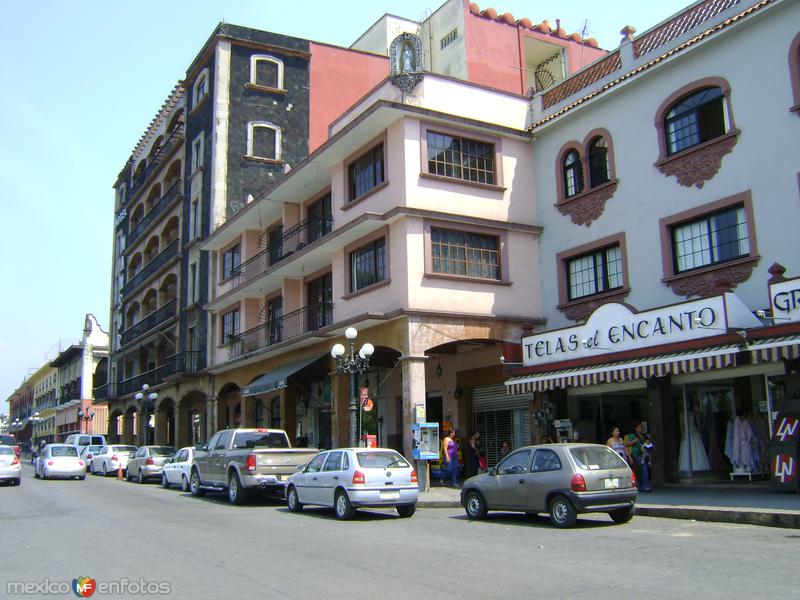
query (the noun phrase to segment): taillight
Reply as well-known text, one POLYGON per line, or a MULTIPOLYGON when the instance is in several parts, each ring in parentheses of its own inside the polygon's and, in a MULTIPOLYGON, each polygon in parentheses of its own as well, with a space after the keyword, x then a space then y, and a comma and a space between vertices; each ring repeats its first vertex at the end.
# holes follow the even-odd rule
POLYGON ((358 471, 355 471, 353 475, 352 482, 353 485, 364 485, 365 483, 365 476, 362 472, 358 471))
POLYGON ((20 464, 20 461, 18 457, 16 457, 12 460, 11 464, 12 466, 15 465, 20 464))
POLYGON ((246 469, 249 471, 255 471, 256 469, 257 459, 255 454, 251 454, 246 457, 246 469))
POLYGON ((79 466, 84 466, 84 461, 80 460, 79 461, 79 466))
POLYGON ((94 456, 90 453, 88 453, 86 458, 88 459, 92 459, 93 457, 94 456))
POLYGON ((47 464, 48 466, 52 466, 54 464, 52 460, 48 461, 47 464))
POLYGON ((153 465, 155 464, 153 459, 152 457, 148 457, 145 464, 148 465, 153 465))
POLYGON ((418 479, 417 472, 414 468, 411 473, 410 480, 411 483, 418 483, 418 479))
POLYGON ((631 471, 631 487, 636 487, 637 485, 637 480, 635 474, 635 473, 632 469, 631 471))
POLYGON ((118 462, 119 460, 117 456, 118 455, 112 455, 111 459, 109 459, 113 462, 118 462))
POLYGON ((586 483, 584 478, 581 474, 577 473, 572 476, 571 481, 571 490, 575 492, 586 492, 586 483))

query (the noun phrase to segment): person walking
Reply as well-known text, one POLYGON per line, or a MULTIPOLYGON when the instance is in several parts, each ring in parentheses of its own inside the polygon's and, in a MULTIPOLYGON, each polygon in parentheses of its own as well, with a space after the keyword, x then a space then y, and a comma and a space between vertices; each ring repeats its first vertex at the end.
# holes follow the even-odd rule
POLYGON ((637 477, 637 484, 640 491, 650 492, 650 461, 645 448, 645 444, 652 447, 649 437, 645 434, 642 421, 637 421, 634 426, 634 432, 625 436, 624 444, 631 458, 632 466, 637 477))
POLYGON ((458 446, 456 440, 456 430, 450 429, 447 436, 443 440, 442 444, 443 456, 445 467, 445 477, 449 478, 453 487, 457 487, 458 483, 458 446))

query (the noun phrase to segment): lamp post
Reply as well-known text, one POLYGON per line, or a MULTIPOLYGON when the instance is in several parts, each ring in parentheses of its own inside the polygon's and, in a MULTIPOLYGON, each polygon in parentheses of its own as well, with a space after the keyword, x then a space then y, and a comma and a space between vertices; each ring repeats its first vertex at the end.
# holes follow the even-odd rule
POLYGON ((192 420, 193 425, 194 437, 194 445, 198 444, 200 440, 200 431, 201 417, 199 413, 195 413, 192 420))
POLYGON ((158 396, 158 392, 148 392, 150 386, 145 383, 142 387, 142 391, 135 394, 134 398, 136 399, 144 416, 143 423, 144 445, 149 445, 148 435, 150 414, 154 407, 158 396))
POLYGON ((356 398, 356 374, 363 373, 368 369, 370 359, 374 352, 374 346, 369 343, 365 343, 356 355, 355 348, 355 340, 358 334, 356 328, 350 327, 344 332, 350 346, 348 352, 342 344, 335 344, 331 351, 331 356, 335 359, 337 372, 349 374, 350 394, 350 445, 354 447, 358 445, 358 425, 357 421, 359 408, 356 398))
POLYGON ((79 433, 81 429, 86 429, 86 433, 89 433, 89 422, 93 420, 95 413, 90 409, 84 411, 82 408, 78 410, 77 415, 80 421, 81 421, 87 424, 84 428, 79 425, 79 433))
POLYGON ((39 415, 39 413, 37 410, 30 419, 32 424, 31 445, 31 450, 33 453, 34 440, 38 438, 37 429, 39 424, 42 420, 39 415))

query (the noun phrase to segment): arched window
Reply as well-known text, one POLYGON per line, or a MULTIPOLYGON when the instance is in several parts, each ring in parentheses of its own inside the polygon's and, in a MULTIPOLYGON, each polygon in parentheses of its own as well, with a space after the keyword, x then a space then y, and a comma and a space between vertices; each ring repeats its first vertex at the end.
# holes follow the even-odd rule
POLYGON ((800 32, 794 38, 790 46, 788 61, 789 61, 790 76, 793 94, 794 104, 791 110, 800 116, 800 32))
POLYGON ((280 127, 264 121, 248 123, 247 148, 247 154, 249 157, 280 161, 281 159, 281 131, 280 127))
POLYGON ((276 397, 271 400, 270 405, 270 427, 273 428, 279 429, 281 424, 280 403, 280 398, 276 397))
POLYGON ((593 188, 610 180, 610 170, 608 144, 605 138, 601 136, 597 136, 591 140, 588 150, 589 166, 589 186, 593 188))
POLYGON ((720 136, 726 132, 724 97, 722 90, 718 87, 708 87, 694 92, 678 100, 667 112, 664 123, 668 155, 672 155, 720 136))
POLYGON ((569 197, 581 192, 584 188, 583 175, 583 170, 579 153, 575 150, 571 150, 565 155, 563 163, 563 170, 565 197, 569 197))
POLYGON ((209 72, 207 68, 202 70, 196 79, 193 88, 193 96, 192 109, 196 108, 208 94, 208 82, 209 72))
POLYGON ((283 61, 273 56, 267 55, 251 55, 250 84, 252 85, 280 90, 284 90, 284 66, 283 61))

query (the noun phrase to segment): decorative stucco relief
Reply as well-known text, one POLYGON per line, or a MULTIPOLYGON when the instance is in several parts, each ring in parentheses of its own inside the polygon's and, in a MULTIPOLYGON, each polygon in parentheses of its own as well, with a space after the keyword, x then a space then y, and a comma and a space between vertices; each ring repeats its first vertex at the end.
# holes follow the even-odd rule
POLYGON ((696 296, 705 297, 732 290, 739 284, 749 279, 757 262, 757 258, 752 258, 745 261, 694 274, 689 274, 665 281, 674 293, 684 296, 696 296))
POLYGON ((623 303, 630 290, 626 289, 618 293, 605 295, 595 298, 589 299, 585 301, 577 302, 559 306, 558 309, 569 319, 575 321, 586 321, 593 311, 603 304, 616 302, 617 303, 623 303))
POLYGON ((601 186, 571 197, 564 201, 555 205, 561 214, 569 215, 574 224, 590 226, 591 222, 600 217, 604 210, 606 201, 614 195, 617 187, 617 179, 601 186))
POLYGON ((696 186, 701 189, 705 182, 713 178, 720 169, 723 156, 731 152, 737 141, 737 131, 726 135, 682 152, 674 156, 669 157, 656 163, 657 168, 666 176, 675 176, 679 184, 686 187, 696 186))

